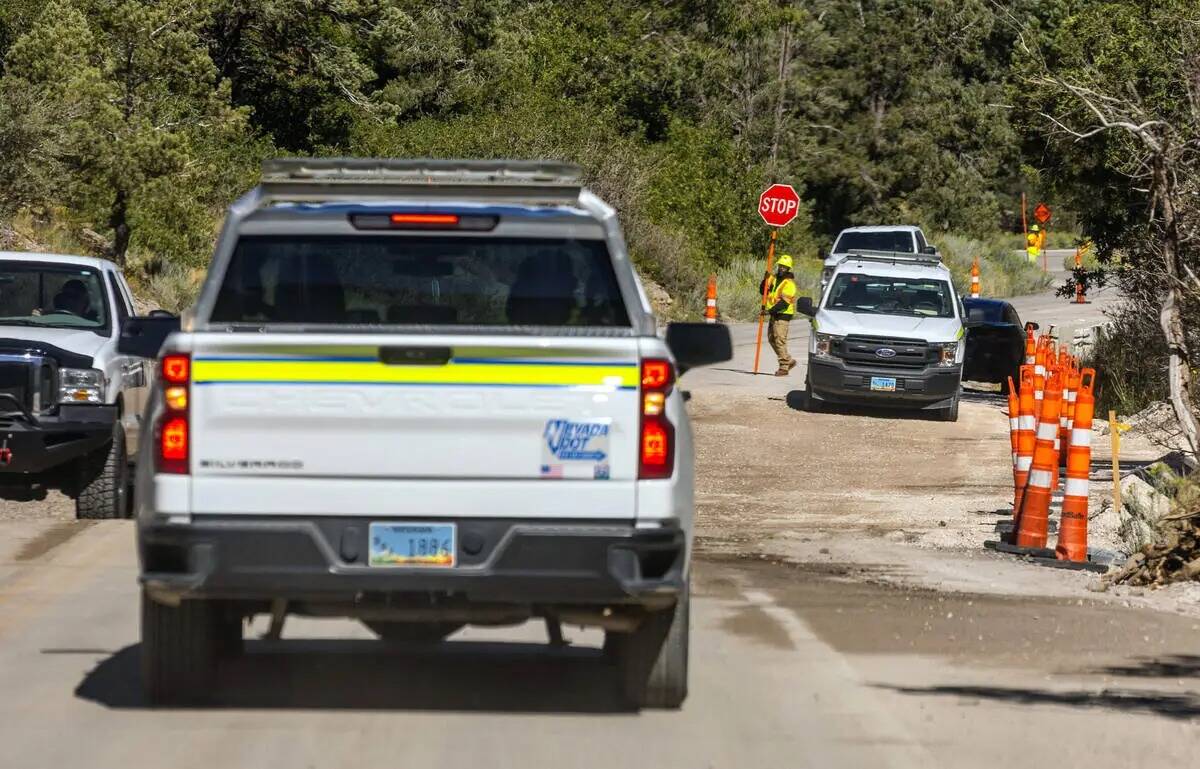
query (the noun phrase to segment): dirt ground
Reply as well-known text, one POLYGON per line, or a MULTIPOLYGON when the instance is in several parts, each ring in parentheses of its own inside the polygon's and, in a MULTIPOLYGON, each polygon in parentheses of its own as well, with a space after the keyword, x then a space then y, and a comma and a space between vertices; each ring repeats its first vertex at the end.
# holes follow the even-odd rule
MULTIPOLYGON (((1006 403, 998 394, 967 389, 958 423, 944 423, 913 414, 853 408, 813 415, 799 410, 798 390, 776 395, 697 391, 690 401, 697 437, 697 533, 700 552, 780 559, 801 563, 843 564, 866 568, 872 578, 942 590, 961 590, 995 594, 1095 598, 1200 615, 1200 585, 1181 585, 1155 591, 1115 586, 1100 595, 1097 574, 1049 569, 984 549, 984 541, 997 539, 996 523, 1011 520, 1012 478, 1006 403)), ((1112 491, 1109 437, 1094 436, 1089 546, 1117 551, 1125 547, 1117 532, 1119 521, 1107 504, 1112 491)), ((1132 436, 1123 441, 1121 453, 1130 466, 1155 459, 1163 452, 1149 443, 1132 436)))

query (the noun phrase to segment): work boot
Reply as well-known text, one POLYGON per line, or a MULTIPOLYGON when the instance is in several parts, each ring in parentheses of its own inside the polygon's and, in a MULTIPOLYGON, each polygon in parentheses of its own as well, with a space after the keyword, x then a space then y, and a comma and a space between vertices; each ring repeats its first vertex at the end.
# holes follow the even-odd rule
POLYGON ((789 371, 793 369, 798 365, 798 360, 792 359, 787 366, 787 370, 789 371))
POLYGON ((774 375, 778 377, 787 376, 790 372, 790 366, 785 368, 781 368, 776 371, 774 375))

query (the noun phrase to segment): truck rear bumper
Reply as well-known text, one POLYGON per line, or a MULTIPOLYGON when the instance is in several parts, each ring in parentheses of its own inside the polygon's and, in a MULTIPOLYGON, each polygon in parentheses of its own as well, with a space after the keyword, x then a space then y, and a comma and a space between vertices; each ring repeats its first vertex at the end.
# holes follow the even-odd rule
POLYGON ((138 534, 143 584, 156 599, 202 598, 259 601, 282 600, 334 604, 389 601, 432 594, 470 602, 521 604, 633 604, 657 609, 671 605, 683 587, 686 567, 686 533, 675 527, 638 529, 628 523, 494 519, 421 519, 425 522, 457 523, 458 564, 451 568, 370 567, 367 562, 369 524, 387 519, 329 517, 290 519, 231 516, 196 516, 190 524, 143 525, 138 534))
POLYGON ((809 383, 818 399, 830 402, 925 409, 947 408, 959 391, 961 382, 961 367, 917 368, 851 365, 839 360, 831 362, 814 360, 810 355, 808 371, 809 383), (870 389, 873 376, 895 380, 896 391, 881 392, 870 389))

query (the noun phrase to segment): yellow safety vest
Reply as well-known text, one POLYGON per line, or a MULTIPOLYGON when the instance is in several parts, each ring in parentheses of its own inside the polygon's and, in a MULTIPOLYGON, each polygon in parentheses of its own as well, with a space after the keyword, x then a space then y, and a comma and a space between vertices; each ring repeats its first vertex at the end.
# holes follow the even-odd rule
POLYGON ((1040 245, 1041 245, 1039 233, 1030 232, 1027 236, 1027 254, 1031 260, 1036 259, 1040 254, 1040 245))
POLYGON ((776 284, 776 278, 772 276, 768 285, 767 298, 765 309, 771 308, 781 300, 787 301, 787 306, 781 311, 775 314, 780 317, 791 318, 795 313, 795 303, 797 288, 795 281, 790 278, 786 278, 776 284))

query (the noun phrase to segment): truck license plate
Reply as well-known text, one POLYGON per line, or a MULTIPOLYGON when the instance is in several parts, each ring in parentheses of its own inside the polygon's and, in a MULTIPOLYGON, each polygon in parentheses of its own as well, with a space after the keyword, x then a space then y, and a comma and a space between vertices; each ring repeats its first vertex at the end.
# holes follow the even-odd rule
POLYGON ((384 567, 416 567, 453 568, 456 563, 456 525, 433 523, 386 523, 376 522, 369 525, 369 565, 384 567))
POLYGON ((895 392, 897 387, 897 382, 896 378, 888 377, 871 377, 870 388, 872 391, 895 392))

